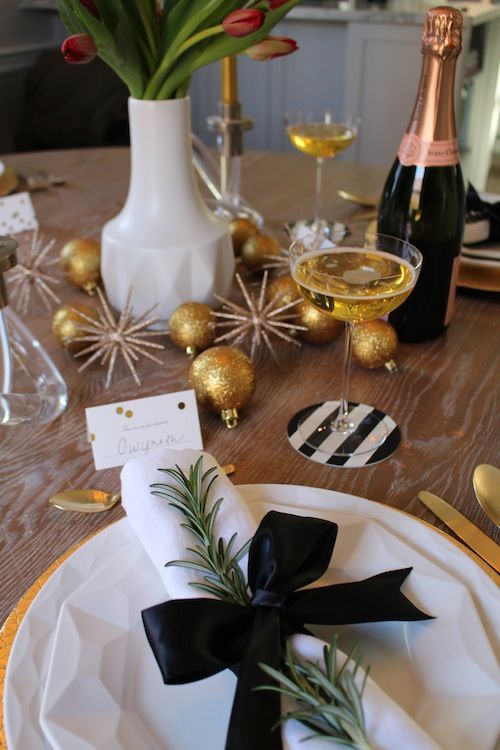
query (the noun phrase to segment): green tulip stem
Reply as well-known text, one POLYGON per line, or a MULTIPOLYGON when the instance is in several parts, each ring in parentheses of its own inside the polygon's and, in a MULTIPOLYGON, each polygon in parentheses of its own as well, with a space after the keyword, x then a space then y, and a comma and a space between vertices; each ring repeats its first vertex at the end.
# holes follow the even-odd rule
POLYGON ((201 31, 185 40, 175 51, 171 47, 165 55, 160 65, 151 80, 146 89, 145 96, 146 99, 163 98, 163 92, 165 88, 166 82, 162 80, 175 61, 184 53, 189 49, 201 41, 223 32, 223 25, 218 25, 201 31))

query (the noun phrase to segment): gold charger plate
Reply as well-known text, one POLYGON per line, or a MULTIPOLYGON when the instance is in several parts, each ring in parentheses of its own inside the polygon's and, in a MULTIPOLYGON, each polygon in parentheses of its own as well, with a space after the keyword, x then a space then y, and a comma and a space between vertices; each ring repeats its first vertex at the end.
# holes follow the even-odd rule
POLYGON ((462 257, 461 260, 458 281, 458 286, 481 291, 500 292, 500 262, 492 260, 487 262, 483 261, 477 261, 462 257))
MULTIPOLYGON (((4 683, 8 659, 18 630, 25 615, 35 597, 58 567, 80 547, 101 531, 101 530, 85 538, 80 542, 72 546, 44 571, 20 599, 5 621, 0 631, 0 750, 8 750, 5 735, 3 717, 3 695, 4 683)), ((500 578, 490 566, 469 549, 446 533, 426 521, 399 509, 393 507, 392 509, 417 521, 429 527, 450 541, 475 562, 496 584, 500 584, 500 578)))

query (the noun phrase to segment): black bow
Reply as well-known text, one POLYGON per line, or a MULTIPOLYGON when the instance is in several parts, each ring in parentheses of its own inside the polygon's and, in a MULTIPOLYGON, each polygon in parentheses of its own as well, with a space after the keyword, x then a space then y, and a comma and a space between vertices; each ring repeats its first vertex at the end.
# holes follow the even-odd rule
POLYGON ((262 520, 250 546, 248 564, 248 583, 252 598, 249 606, 242 606, 215 599, 204 598, 173 600, 144 610, 142 614, 147 636, 166 684, 180 684, 206 678, 226 668, 237 669, 238 679, 225 750, 282 750, 281 733, 272 729, 280 717, 280 698, 279 693, 253 690, 265 680, 258 663, 263 662, 279 670, 282 645, 286 636, 298 632, 307 633, 304 623, 337 625, 392 620, 423 620, 431 618, 413 605, 399 590, 412 568, 386 572, 358 582, 302 589, 323 575, 329 564, 338 532, 337 524, 324 520, 270 511, 262 520))

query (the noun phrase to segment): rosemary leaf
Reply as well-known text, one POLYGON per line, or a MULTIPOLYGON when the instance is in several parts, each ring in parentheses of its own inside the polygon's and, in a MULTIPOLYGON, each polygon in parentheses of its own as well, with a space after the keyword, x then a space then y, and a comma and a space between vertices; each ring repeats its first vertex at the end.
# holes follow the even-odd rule
POLYGON ((170 506, 181 514, 183 521, 180 525, 195 537, 197 544, 187 550, 197 559, 193 560, 177 560, 167 562, 166 567, 177 566, 193 570, 202 575, 202 581, 192 581, 190 585, 224 600, 246 606, 250 599, 247 588, 247 584, 238 563, 248 551, 251 539, 238 550, 234 551, 237 534, 233 535, 227 544, 222 538, 216 539, 214 534, 215 524, 223 499, 215 499, 208 511, 210 491, 217 476, 215 466, 203 473, 203 460, 201 456, 186 474, 177 464, 174 469, 159 469, 172 483, 155 483, 151 485, 152 494, 167 500, 170 506))

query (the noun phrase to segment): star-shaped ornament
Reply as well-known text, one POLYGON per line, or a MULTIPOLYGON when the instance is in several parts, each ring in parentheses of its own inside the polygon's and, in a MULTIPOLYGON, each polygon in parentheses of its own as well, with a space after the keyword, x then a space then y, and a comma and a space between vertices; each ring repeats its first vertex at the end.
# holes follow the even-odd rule
POLYGON ((79 368, 78 372, 85 370, 91 363, 100 358, 100 365, 107 365, 105 388, 109 387, 113 374, 117 356, 121 354, 127 365, 137 385, 141 383, 134 364, 143 356, 161 365, 161 360, 149 352, 148 349, 164 349, 163 345, 147 341, 143 337, 166 335, 167 331, 145 331, 151 326, 160 321, 158 317, 151 317, 151 313, 157 305, 151 307, 135 320, 132 315, 132 308, 130 302, 132 292, 129 288, 124 308, 117 321, 115 318, 100 288, 96 287, 100 305, 97 321, 79 310, 76 311, 81 321, 78 325, 84 335, 75 337, 75 341, 89 342, 89 346, 78 352, 75 357, 91 354, 88 360, 79 368))
POLYGON ((49 311, 53 304, 60 304, 61 300, 51 287, 60 283, 59 279, 49 272, 48 268, 58 262, 58 258, 48 259, 48 255, 54 246, 56 241, 53 239, 47 242, 42 234, 36 229, 31 234, 31 239, 25 247, 20 243, 17 265, 12 269, 8 277, 10 284, 10 298, 15 301, 16 307, 22 315, 26 315, 30 308, 32 300, 32 292, 36 293, 49 311))
POLYGON ((252 360, 257 350, 263 343, 277 362, 277 357, 270 336, 273 335, 296 346, 302 346, 293 336, 296 332, 307 329, 305 327, 291 322, 299 314, 286 312, 301 303, 300 299, 282 305, 277 302, 279 295, 275 295, 269 302, 265 302, 268 276, 268 270, 264 274, 258 297, 256 297, 248 291, 239 274, 236 274, 236 279, 246 302, 247 309, 218 295, 214 295, 222 304, 222 310, 213 312, 215 316, 224 320, 224 322, 218 322, 216 326, 231 328, 227 332, 215 338, 215 343, 227 342, 236 346, 244 342, 250 336, 250 356, 252 360))

